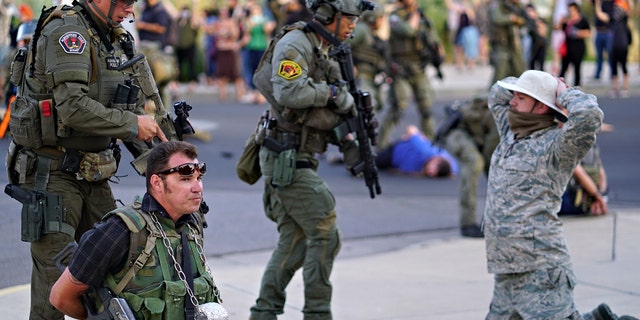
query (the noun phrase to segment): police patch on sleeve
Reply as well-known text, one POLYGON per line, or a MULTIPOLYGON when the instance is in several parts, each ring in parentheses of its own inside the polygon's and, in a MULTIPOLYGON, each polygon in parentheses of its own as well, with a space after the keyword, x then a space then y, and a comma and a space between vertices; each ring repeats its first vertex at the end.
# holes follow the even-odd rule
POLYGON ((82 34, 75 32, 67 32, 60 37, 59 42, 63 49, 66 53, 75 54, 82 54, 86 46, 86 41, 82 34))
POLYGON ((280 65, 278 71, 278 75, 283 78, 287 80, 290 80, 295 78, 301 75, 302 73, 302 69, 299 64, 293 61, 289 60, 285 60, 280 63, 280 65))

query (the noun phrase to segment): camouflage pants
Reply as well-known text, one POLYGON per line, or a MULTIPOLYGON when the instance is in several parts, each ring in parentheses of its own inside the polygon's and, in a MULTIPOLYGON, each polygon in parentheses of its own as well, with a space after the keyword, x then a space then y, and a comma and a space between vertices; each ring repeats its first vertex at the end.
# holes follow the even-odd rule
POLYGON ((274 320, 283 312, 286 296, 286 288, 297 270, 302 267, 303 273, 305 303, 302 311, 306 320, 332 320, 330 304, 332 295, 332 286, 329 280, 335 258, 340 248, 341 238, 336 223, 335 200, 326 183, 319 177, 314 169, 296 169, 292 183, 285 187, 275 187, 270 184, 273 167, 273 159, 277 154, 262 147, 260 154, 261 166, 265 181, 265 187, 263 199, 266 217, 277 223, 279 240, 263 274, 259 296, 251 310, 251 320, 274 320))
POLYGON ((378 147, 381 149, 385 148, 389 142, 389 138, 392 130, 400 121, 404 112, 408 107, 412 92, 419 112, 420 118, 419 129, 433 142, 435 131, 435 122, 431 113, 432 95, 433 95, 429 80, 425 72, 418 72, 405 77, 396 77, 390 89, 391 103, 382 123, 379 133, 379 142, 378 147))
POLYGON ((568 267, 555 267, 528 272, 512 274, 495 274, 494 290, 489 312, 485 320, 507 320, 530 319, 561 320, 559 319, 584 320, 575 307, 573 296, 573 291, 576 281, 572 270, 568 267))
POLYGON ((459 190, 460 222, 460 226, 467 226, 477 224, 478 222, 476 215, 477 191, 480 177, 483 171, 485 163, 483 156, 479 151, 471 136, 465 131, 458 129, 454 129, 445 137, 445 148, 450 153, 460 162, 460 185, 459 190))
MULTIPOLYGON (((58 171, 52 171, 50 175, 47 192, 62 196, 64 214, 63 221, 71 226, 76 230, 75 239, 65 233, 57 233, 43 234, 40 240, 31 243, 31 252, 33 265, 31 280, 31 286, 30 319, 45 319, 49 320, 58 319, 64 319, 63 314, 56 310, 49 302, 49 294, 53 285, 62 273, 53 262, 53 257, 70 242, 74 240, 78 241, 81 235, 92 227, 95 222, 99 221, 104 214, 116 208, 114 198, 108 181, 90 183, 84 180, 78 180, 72 175, 58 171)), ((27 178, 26 185, 33 186, 34 176, 27 178)))

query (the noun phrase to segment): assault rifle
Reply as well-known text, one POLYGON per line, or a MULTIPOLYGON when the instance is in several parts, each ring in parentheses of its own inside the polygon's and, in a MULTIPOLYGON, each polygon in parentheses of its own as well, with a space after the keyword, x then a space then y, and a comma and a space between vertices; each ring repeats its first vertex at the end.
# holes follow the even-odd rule
POLYGON ((375 198, 375 194, 381 194, 381 189, 379 184, 377 168, 375 162, 375 155, 370 146, 377 144, 377 134, 376 130, 378 123, 373 111, 370 93, 361 91, 357 88, 354 71, 351 49, 349 43, 342 43, 329 53, 330 56, 335 58, 339 63, 343 80, 347 82, 349 92, 353 96, 357 111, 357 116, 350 118, 347 122, 349 126, 350 132, 355 132, 359 146, 361 158, 360 162, 350 169, 351 174, 355 176, 362 173, 365 179, 365 183, 369 190, 371 199, 375 198))
MULTIPOLYGON (((80 297, 88 316, 86 320, 109 320, 113 319, 118 320, 135 320, 135 316, 125 299, 114 296, 108 288, 103 287, 97 288, 91 287, 87 292, 80 297), (96 310, 95 305, 92 300, 92 298, 96 298, 100 300, 104 310, 96 310)), ((70 242, 59 252, 52 258, 59 270, 63 271, 66 267, 62 262, 66 260, 68 261, 77 249, 77 242, 70 242)))
POLYGON ((439 48, 437 42, 431 40, 429 33, 432 27, 430 20, 425 16, 424 12, 420 9, 418 9, 420 16, 420 25, 423 25, 425 27, 420 28, 418 34, 418 40, 421 44, 422 48, 419 53, 424 68, 430 63, 434 67, 436 71, 436 75, 438 79, 443 80, 444 76, 441 69, 441 66, 444 60, 440 53, 439 48))
MULTIPOLYGON (((173 106, 176 114, 176 119, 172 120, 164 105, 159 91, 145 55, 140 53, 122 64, 117 69, 121 71, 130 68, 132 69, 131 77, 137 80, 139 87, 130 86, 133 88, 137 88, 143 93, 144 97, 151 100, 155 105, 155 118, 158 124, 169 140, 183 140, 183 134, 191 134, 196 133, 188 120, 189 111, 193 108, 184 101, 175 102, 173 106)), ((135 158, 131 163, 139 175, 144 175, 146 168, 146 161, 148 151, 135 158)))

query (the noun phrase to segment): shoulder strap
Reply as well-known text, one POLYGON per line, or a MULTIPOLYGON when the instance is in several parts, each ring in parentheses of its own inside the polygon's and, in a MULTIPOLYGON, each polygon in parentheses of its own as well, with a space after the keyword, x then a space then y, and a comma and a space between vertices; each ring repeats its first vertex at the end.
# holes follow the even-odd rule
POLYGON ((112 275, 107 276, 107 282, 115 295, 119 295, 139 270, 141 270, 149 258, 152 254, 155 247, 156 241, 161 236, 159 231, 149 216, 140 210, 140 202, 135 201, 132 205, 119 208, 108 213, 105 218, 115 214, 123 220, 131 232, 130 251, 136 250, 139 244, 144 241, 144 248, 134 262, 130 268, 125 274, 119 283, 115 283, 112 275), (146 233, 140 232, 145 229, 149 232, 143 240, 142 236, 146 233))

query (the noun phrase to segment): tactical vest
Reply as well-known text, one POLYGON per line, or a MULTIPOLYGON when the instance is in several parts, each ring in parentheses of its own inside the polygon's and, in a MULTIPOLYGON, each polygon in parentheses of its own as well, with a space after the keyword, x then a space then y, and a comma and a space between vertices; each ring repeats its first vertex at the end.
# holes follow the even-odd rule
MULTIPOLYGON (((163 242, 162 234, 148 213, 141 211, 141 200, 138 196, 132 205, 119 208, 108 213, 103 219, 104 221, 114 215, 123 220, 131 232, 130 241, 130 247, 126 264, 120 272, 108 275, 105 281, 105 286, 118 296, 125 299, 138 319, 179 319, 184 318, 184 307, 185 301, 188 297, 184 283, 178 276, 173 264, 173 260, 163 242)), ((221 303, 218 290, 201 257, 196 242, 202 244, 202 226, 200 222, 190 224, 192 232, 188 232, 189 248, 191 255, 191 269, 201 275, 194 278, 194 293, 200 305, 209 302, 216 302, 221 303)), ((182 251, 181 236, 175 229, 175 225, 172 219, 157 217, 169 241, 174 253, 174 257, 179 263, 182 259, 182 251)), ((199 222, 198 214, 193 214, 199 222)))
POLYGON ((324 153, 329 143, 335 140, 331 131, 345 120, 328 108, 317 108, 295 109, 285 107, 279 104, 274 96, 273 87, 271 80, 273 67, 272 63, 274 47, 287 33, 296 30, 305 34, 307 39, 314 47, 314 61, 310 62, 308 76, 316 82, 336 83, 341 80, 341 74, 336 75, 328 72, 329 69, 340 70, 337 62, 328 58, 326 53, 321 52, 317 49, 320 45, 319 40, 311 36, 311 32, 306 27, 306 22, 297 22, 291 25, 284 26, 277 36, 272 39, 259 64, 253 77, 254 85, 265 97, 270 104, 271 116, 276 120, 275 135, 277 140, 279 134, 294 133, 299 152, 324 153))
POLYGON ((375 36, 369 25, 364 22, 360 22, 356 27, 356 32, 361 31, 363 34, 363 41, 351 46, 354 65, 358 68, 358 72, 376 73, 385 69, 386 60, 384 56, 385 44, 383 40, 375 36))
MULTIPOLYGON (((490 20, 489 23, 489 41, 492 46, 508 46, 515 45, 517 41, 516 37, 520 37, 520 35, 517 31, 518 27, 514 24, 497 25, 490 20)), ((496 8, 491 8, 487 10, 496 10, 495 14, 503 15, 507 16, 512 14, 510 10, 506 6, 502 4, 492 4, 492 6, 499 6, 496 8)))
MULTIPOLYGON (((420 52, 425 44, 422 43, 417 35, 421 32, 425 32, 428 34, 430 31, 429 25, 425 19, 420 25, 418 29, 413 36, 408 37, 405 35, 399 35, 394 33, 394 30, 392 26, 390 37, 388 41, 389 45, 390 53, 395 62, 402 63, 417 63, 421 62, 420 52)), ((408 21, 411 12, 404 8, 401 8, 391 13, 390 20, 398 19, 398 21, 408 21)))
POLYGON ((11 120, 9 126, 15 141, 21 145, 32 148, 39 148, 43 146, 61 146, 86 151, 101 151, 107 148, 111 138, 104 136, 89 136, 85 133, 77 132, 69 127, 58 117, 52 91, 55 86, 61 83, 86 83, 88 87, 87 97, 97 101, 105 106, 127 110, 133 110, 135 105, 122 104, 116 105, 112 103, 118 85, 130 78, 122 72, 117 70, 118 66, 129 59, 123 47, 126 41, 131 44, 131 36, 122 28, 115 29, 111 35, 114 51, 108 52, 98 33, 97 26, 92 25, 87 19, 88 12, 77 3, 73 6, 60 6, 43 12, 23 64, 12 67, 12 73, 22 71, 17 98, 12 107, 11 120))

